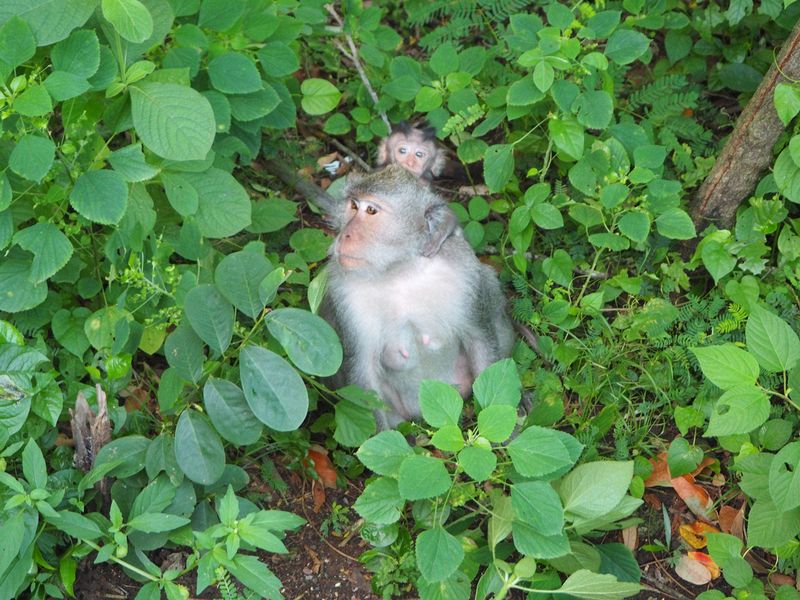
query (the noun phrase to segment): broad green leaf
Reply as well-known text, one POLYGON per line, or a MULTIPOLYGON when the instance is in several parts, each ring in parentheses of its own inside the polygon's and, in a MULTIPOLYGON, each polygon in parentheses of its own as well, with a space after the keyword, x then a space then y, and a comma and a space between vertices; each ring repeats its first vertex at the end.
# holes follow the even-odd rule
POLYGON ((537 86, 532 76, 527 76, 514 82, 508 89, 506 96, 507 105, 514 107, 521 107, 533 105, 543 99, 545 95, 537 86))
POLYGON ((246 445, 254 443, 260 438, 263 427, 256 419, 249 407, 241 389, 231 381, 209 377, 203 389, 204 406, 213 425, 223 438, 236 445, 246 445))
POLYGON ((442 527, 438 526, 419 533, 416 542, 416 555, 417 565, 423 577, 429 582, 436 582, 445 580, 458 568, 464 558, 464 550, 459 541, 442 527))
POLYGON ((438 381, 423 381, 420 386, 419 395, 420 407, 423 417, 428 424, 435 428, 440 428, 449 424, 458 424, 463 406, 463 400, 457 390, 451 385, 438 381))
POLYGON ((791 156, 791 145, 781 152, 775 162, 773 168, 773 175, 776 183, 779 190, 786 198, 795 203, 800 203, 800 169, 791 156))
POLYGON ((31 278, 32 263, 25 260, 5 258, 0 263, 0 311, 15 313, 33 308, 44 302, 47 296, 47 285, 44 281, 37 284, 32 283, 31 278))
POLYGON ((650 41, 643 33, 629 29, 618 29, 609 38, 605 48, 604 54, 612 61, 619 65, 627 65, 634 61, 643 55, 648 49, 650 41))
POLYGON ((52 317, 51 326, 54 337, 62 346, 75 355, 80 358, 89 347, 90 343, 84 331, 84 324, 86 319, 91 313, 86 307, 79 307, 70 311, 66 309, 62 309, 56 312, 52 317))
POLYGON ((704 454, 702 448, 692 445, 685 438, 679 437, 671 441, 667 455, 670 477, 675 478, 693 472, 703 459, 704 454))
POLYGON ((4 81, 14 70, 18 66, 22 64, 34 55, 36 48, 36 41, 30 27, 26 21, 14 15, 0 26, 0 81, 4 81))
POLYGON ((614 509, 622 500, 626 494, 633 475, 633 461, 598 461, 581 464, 562 479, 558 491, 563 503, 566 513, 585 518, 600 517, 614 509))
POLYGON ((650 232, 651 222, 647 213, 640 211, 628 211, 619 220, 618 225, 620 232, 632 240, 641 243, 646 240, 650 232))
POLYGON ((398 476, 402 461, 413 454, 413 450, 408 444, 402 434, 396 431, 383 431, 366 441, 355 454, 365 466, 376 474, 394 477, 398 476))
POLYGON ((280 591, 283 588, 281 582, 257 556, 238 554, 231 564, 226 565, 229 571, 241 582, 251 590, 265 598, 274 599, 282 598, 280 591))
POLYGON ((45 489, 47 485, 47 470, 45 460, 40 448, 33 439, 29 439, 22 453, 22 467, 25 478, 30 485, 34 488, 45 489))
POLYGON ((778 115, 784 126, 787 126, 800 111, 800 91, 793 85, 785 83, 778 83, 775 88, 774 97, 774 104, 778 115))
POLYGON ((193 216, 197 213, 199 206, 199 198, 198 191, 191 185, 189 176, 179 173, 175 173, 167 171, 161 173, 160 178, 169 203, 176 212, 183 217, 193 216))
POLYGON ((557 229, 563 227, 564 223, 561 213, 555 206, 547 202, 540 202, 533 205, 530 211, 532 221, 538 226, 544 229, 557 229))
POLYGON ((117 33, 123 38, 131 42, 138 43, 143 42, 149 38, 153 32, 153 18, 144 4, 138 0, 102 0, 102 9, 103 15, 113 26, 117 33))
POLYGON ((710 419, 708 428, 704 434, 705 437, 730 435, 747 433, 759 427, 768 419, 770 411, 770 403, 767 394, 759 388, 752 385, 739 385, 728 389, 717 401, 710 419))
POLYGON ((561 594, 568 594, 572 597, 593 600, 617 600, 634 596, 641 592, 641 587, 638 583, 620 582, 612 575, 601 574, 582 569, 570 575, 557 591, 561 594))
POLYGON ((212 168, 205 172, 197 174, 191 177, 191 185, 197 190, 199 202, 198 211, 195 217, 201 233, 204 237, 213 238, 219 238, 231 236, 241 231, 251 223, 251 203, 246 191, 238 181, 228 172, 216 168, 212 168))
POLYGON ((713 383, 723 390, 742 385, 755 385, 760 371, 757 360, 748 352, 732 344, 724 344, 690 349, 697 358, 704 375, 713 383))
POLYGON ((33 283, 40 283, 50 278, 68 262, 73 252, 73 248, 68 238, 52 223, 41 222, 21 230, 14 236, 14 242, 34 255, 30 276, 33 283))
POLYGON ((566 154, 568 158, 578 160, 583 156, 584 148, 584 129, 577 121, 554 118, 548 121, 548 125, 549 131, 556 148, 566 154))
POLYGON ((459 63, 458 54, 454 46, 450 43, 443 43, 434 50, 430 57, 429 66, 438 77, 443 77, 450 73, 458 70, 459 63))
POLYGON ((549 90, 553 83, 555 74, 552 66, 542 59, 535 67, 533 73, 533 81, 536 86, 541 92, 545 92, 549 90))
POLYGON ((521 385, 515 362, 510 359, 505 359, 495 363, 483 371, 473 383, 473 392, 478 403, 483 407, 499 404, 518 407, 521 397, 521 385))
POLYGON ((450 452, 459 452, 465 445, 464 435, 459 425, 453 424, 447 424, 438 429, 431 438, 431 444, 437 449, 450 452))
POLYGON ((94 521, 80 514, 73 512, 64 510, 58 512, 58 518, 48 516, 47 521, 53 525, 58 529, 77 539, 82 539, 91 541, 102 537, 103 533, 94 521))
POLYGON ((509 181, 513 173, 514 167, 513 146, 505 144, 491 146, 486 150, 484 161, 484 176, 486 184, 491 192, 498 192, 502 190, 509 181))
POLYGON ((213 111, 207 99, 194 89, 172 83, 165 83, 141 81, 130 87, 131 101, 131 112, 135 128, 143 143, 156 154, 164 158, 177 161, 202 160, 207 156, 215 136, 216 124, 213 111))
POLYGON ((190 519, 176 515, 165 513, 151 513, 147 512, 135 517, 128 522, 128 526, 132 529, 148 533, 155 533, 171 531, 189 523, 190 519))
POLYGON ((336 87, 325 79, 311 78, 303 81, 301 85, 301 91, 302 95, 301 104, 303 109, 310 115, 320 115, 331 111, 337 106, 342 95, 336 87))
POLYGON ((32 134, 25 134, 18 140, 9 157, 8 164, 12 171, 24 178, 38 183, 48 174, 55 158, 55 146, 51 139, 32 134))
POLYGON ((397 78, 389 80, 382 88, 382 93, 402 102, 408 102, 416 98, 417 93, 421 87, 418 81, 408 75, 404 75, 397 78))
POLYGON ((65 72, 85 80, 96 73, 100 65, 100 47, 97 35, 94 30, 85 29, 73 31, 67 39, 58 43, 52 48, 50 56, 52 63, 55 72, 65 72))
POLYGON ((295 370, 284 359, 267 349, 254 346, 246 346, 240 355, 240 376, 245 396, 252 411, 261 422, 279 431, 293 431, 301 425, 308 411, 308 394, 302 380, 295 370))
POLYGON ((747 524, 747 540, 749 545, 767 548, 775 548, 791 541, 800 531, 800 508, 785 510, 781 507, 776 506, 772 500, 766 499, 758 499, 752 505, 748 513, 747 524))
POLYGON ((270 77, 281 78, 288 76, 298 70, 300 66, 297 54, 291 47, 282 42, 267 42, 258 52, 259 61, 264 72, 270 77))
POLYGON ((164 343, 164 354, 169 364, 181 378, 188 382, 197 383, 201 377, 204 358, 202 342, 187 323, 181 323, 166 339, 164 343))
POLYGON ((516 424, 517 413, 514 406, 501 404, 494 404, 485 408, 479 413, 477 422, 479 434, 491 442, 498 443, 505 442, 510 436, 516 424))
POLYGON ((240 121, 254 121, 272 113, 281 103, 281 99, 277 92, 268 84, 264 84, 263 88, 251 93, 239 95, 232 95, 227 97, 233 117, 240 121))
POLYGON ((327 322, 320 317, 308 311, 296 308, 280 308, 269 313, 265 320, 268 330, 279 342, 295 365, 306 373, 321 376, 330 376, 336 373, 341 365, 343 353, 337 334, 327 322))
POLYGON ((248 94, 262 89, 262 81, 255 63, 249 57, 237 52, 228 52, 213 59, 208 66, 208 73, 212 84, 214 88, 226 94, 248 94))
POLYGON ((417 583, 417 588, 421 599, 428 600, 468 600, 471 596, 471 586, 469 577, 463 571, 457 570, 451 576, 444 580, 439 582, 429 582, 423 578, 420 578, 417 583))
POLYGON ((112 475, 121 479, 135 475, 144 469, 146 458, 146 452, 151 440, 139 435, 127 435, 113 440, 101 448, 96 456, 93 470, 105 470, 104 466, 108 464, 115 465, 109 470, 105 471, 105 474, 112 475))
POLYGON ((514 485, 511 490, 511 496, 514 518, 518 520, 523 521, 540 534, 546 536, 561 535, 564 524, 564 511, 559 496, 549 483, 538 481, 533 482, 521 482, 514 485))
POLYGON ((724 245, 714 240, 707 240, 703 245, 701 251, 701 257, 704 265, 714 279, 716 284, 726 275, 732 271, 736 263, 736 259, 724 245))
POLYGON ((753 305, 746 326, 746 339, 748 351, 753 354, 762 368, 769 372, 791 371, 800 361, 800 340, 794 330, 782 319, 758 305, 753 305))
POLYGON ((458 455, 458 463, 464 470, 467 475, 476 482, 482 482, 488 479, 495 470, 497 463, 497 457, 493 451, 485 448, 474 446, 470 446, 462 449, 458 455))
POLYGON ((220 292, 239 310, 254 319, 260 314, 264 307, 264 303, 259 299, 259 286, 266 276, 272 271, 272 267, 268 260, 262 254, 248 251, 241 251, 227 255, 220 262, 215 270, 215 283, 220 292))
POLYGON ((219 437, 206 416, 192 409, 187 409, 181 413, 175 432, 175 453, 178 464, 187 477, 194 482, 203 485, 210 485, 214 483, 222 476, 225 466, 225 453, 219 437))
POLYGON ((400 496, 406 500, 417 500, 434 497, 445 493, 452 484, 451 478, 442 460, 429 456, 413 455, 404 459, 400 466, 398 482, 400 496))
POLYGON ((44 116, 52 111, 53 107, 51 99, 44 85, 34 84, 25 89, 15 100, 13 106, 16 111, 23 116, 32 117, 44 116))
MULTIPOLYGON (((377 426, 375 415, 372 410, 368 410, 362 405, 343 399, 336 404, 334 416, 336 427, 334 438, 339 444, 350 447, 358 447, 376 432, 377 426)), ((341 388, 338 393, 342 394, 341 388)))
POLYGON ((579 98, 577 102, 578 108, 577 119, 580 124, 589 129, 594 129, 601 130, 607 128, 613 116, 613 102, 609 93, 603 90, 590 90, 583 93, 579 98))
POLYGON ((605 232, 589 234, 588 239, 593 246, 600 248, 605 248, 614 251, 620 251, 628 249, 631 246, 629 240, 624 237, 617 234, 605 232))
POLYGON ((533 527, 526 522, 516 520, 512 521, 512 533, 514 545, 518 551, 526 556, 538 559, 552 559, 563 556, 570 552, 570 546, 569 539, 565 533, 548 536, 540 533, 533 527))
POLYGON ((86 172, 79 176, 70 195, 70 203, 77 212, 90 221, 102 224, 117 224, 121 220, 125 213, 128 201, 128 186, 119 174, 110 170, 103 169, 86 172))
POLYGON ((684 210, 677 208, 671 208, 660 215, 656 220, 656 226, 659 233, 663 236, 670 239, 685 240, 694 238, 696 234, 695 226, 690 217, 684 210))
POLYGON ((234 325, 234 311, 232 305, 226 300, 215 286, 210 284, 202 284, 191 289, 186 295, 184 302, 184 311, 190 324, 199 337, 219 354, 223 354, 230 344, 232 337, 234 325))
POLYGON ((531 477, 543 478, 575 463, 566 447, 557 433, 552 430, 532 425, 520 433, 513 441, 508 444, 508 451, 515 469, 524 476, 531 477))
POLYGON ((771 463, 769 475, 769 491, 771 499, 784 510, 790 510, 800 506, 800 442, 792 442, 781 449, 771 463))
POLYGON ((397 481, 386 477, 381 477, 369 483, 353 505, 354 510, 367 521, 379 524, 389 524, 397 522, 401 516, 401 510, 406 502, 400 497, 397 481))

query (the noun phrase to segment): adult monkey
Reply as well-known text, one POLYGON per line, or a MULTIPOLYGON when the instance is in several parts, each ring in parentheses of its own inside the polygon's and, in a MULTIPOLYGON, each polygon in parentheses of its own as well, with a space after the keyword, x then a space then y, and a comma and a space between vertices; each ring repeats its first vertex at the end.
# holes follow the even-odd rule
POLYGON ((398 164, 415 175, 429 182, 443 173, 447 160, 443 151, 435 142, 435 131, 431 126, 415 127, 404 121, 396 126, 387 138, 383 139, 379 145, 376 166, 383 167, 393 164, 398 164))
POLYGON ((345 357, 338 378, 341 383, 355 384, 376 391, 389 407, 377 417, 382 430, 419 415, 418 385, 424 379, 438 379, 456 385, 463 396, 468 395, 475 377, 492 363, 510 354, 514 331, 505 310, 505 301, 495 271, 479 262, 464 236, 443 234, 439 225, 453 213, 429 185, 399 165, 393 165, 366 175, 350 174, 344 190, 345 201, 334 223, 340 230, 331 248, 327 291, 321 314, 335 327, 343 342, 345 357), (425 253, 434 246, 436 252, 425 253))

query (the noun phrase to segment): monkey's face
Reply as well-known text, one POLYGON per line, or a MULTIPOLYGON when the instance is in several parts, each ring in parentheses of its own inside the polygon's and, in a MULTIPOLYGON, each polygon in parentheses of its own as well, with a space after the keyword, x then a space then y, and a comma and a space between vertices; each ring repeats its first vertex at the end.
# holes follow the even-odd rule
POLYGON ((402 211, 390 198, 372 193, 349 197, 343 226, 333 245, 333 257, 343 268, 350 270, 361 270, 382 271, 394 264, 419 254, 419 232, 425 223, 423 218, 417 223, 402 211))
POLYGON ((394 134, 390 143, 392 154, 391 160, 419 177, 427 172, 435 149, 432 143, 424 140, 419 135, 407 136, 403 134, 394 134))

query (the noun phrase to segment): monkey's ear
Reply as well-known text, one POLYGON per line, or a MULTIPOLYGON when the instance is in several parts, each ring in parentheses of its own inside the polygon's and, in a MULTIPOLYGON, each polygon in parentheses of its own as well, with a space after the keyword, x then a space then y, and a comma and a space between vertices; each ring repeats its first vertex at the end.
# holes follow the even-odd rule
POLYGON ((426 257, 432 257, 438 253, 442 245, 458 228, 458 221, 454 212, 444 204, 433 204, 426 210, 425 215, 428 231, 428 238, 425 243, 422 250, 422 255, 426 257))
POLYGON ((378 147, 377 159, 376 162, 377 166, 384 166, 389 163, 389 141, 394 133, 389 136, 381 141, 378 147))

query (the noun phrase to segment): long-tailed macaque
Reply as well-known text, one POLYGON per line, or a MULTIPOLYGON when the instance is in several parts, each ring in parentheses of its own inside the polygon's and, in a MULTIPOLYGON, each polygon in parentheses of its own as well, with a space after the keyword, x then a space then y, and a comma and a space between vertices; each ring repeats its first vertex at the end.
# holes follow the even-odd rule
POLYGON ((437 145, 435 139, 435 130, 431 127, 416 127, 402 121, 393 129, 392 133, 379 143, 376 167, 382 167, 392 164, 398 164, 418 177, 428 181, 441 174, 446 164, 446 158, 443 151, 437 145))
POLYGON ((346 353, 338 378, 341 383, 354 384, 376 391, 389 407, 377 417, 383 429, 419 415, 418 386, 424 379, 438 379, 455 385, 464 397, 468 395, 475 377, 487 366, 509 354, 514 334, 505 309, 505 301, 495 271, 480 262, 464 237, 443 232, 439 224, 448 221, 452 211, 427 184, 397 164, 366 175, 350 174, 344 190, 345 201, 336 222, 339 232, 331 248, 328 285, 322 313, 339 333, 346 353), (437 251, 426 254, 430 247, 437 251))

